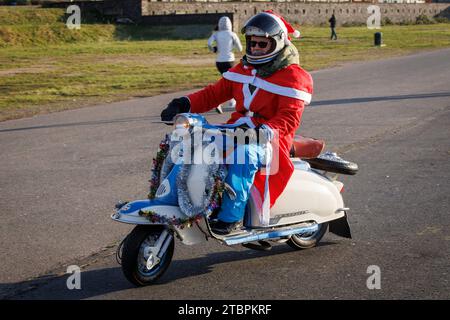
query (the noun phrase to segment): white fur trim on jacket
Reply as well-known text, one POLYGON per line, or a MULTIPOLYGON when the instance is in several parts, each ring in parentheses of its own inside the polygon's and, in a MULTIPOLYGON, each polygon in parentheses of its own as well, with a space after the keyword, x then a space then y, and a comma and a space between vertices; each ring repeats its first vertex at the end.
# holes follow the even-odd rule
POLYGON ((251 84, 256 87, 272 93, 297 99, 301 100, 308 104, 311 102, 312 95, 310 93, 300 90, 294 88, 277 85, 262 79, 255 76, 250 76, 244 75, 237 73, 228 71, 223 74, 223 77, 228 80, 245 84, 251 84))

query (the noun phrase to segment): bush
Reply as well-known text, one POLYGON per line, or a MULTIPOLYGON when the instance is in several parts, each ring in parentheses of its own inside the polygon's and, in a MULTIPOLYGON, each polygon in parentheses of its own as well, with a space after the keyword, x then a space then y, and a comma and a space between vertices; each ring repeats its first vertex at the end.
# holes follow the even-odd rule
POLYGON ((400 22, 399 25, 413 25, 416 23, 412 20, 404 20, 400 22))
POLYGON ((433 19, 436 21, 434 22, 441 23, 450 23, 450 19, 446 17, 437 17, 433 19))
POLYGON ((431 19, 427 16, 423 14, 422 14, 416 17, 416 24, 434 24, 435 22, 435 21, 431 19))
POLYGON ((393 25, 394 24, 390 18, 388 17, 386 17, 382 19, 381 24, 383 26, 389 25, 393 25))
POLYGON ((358 22, 352 21, 354 22, 345 22, 341 25, 344 27, 357 27, 364 26, 367 24, 363 22, 358 22))

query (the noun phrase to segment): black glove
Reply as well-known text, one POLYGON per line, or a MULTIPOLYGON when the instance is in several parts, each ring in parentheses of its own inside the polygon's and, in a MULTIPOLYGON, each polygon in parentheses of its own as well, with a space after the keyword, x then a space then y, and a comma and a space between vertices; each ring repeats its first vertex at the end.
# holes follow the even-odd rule
POLYGON ((189 112, 190 108, 190 102, 188 98, 186 97, 180 97, 182 98, 177 98, 172 100, 168 105, 161 113, 161 120, 164 121, 172 121, 175 116, 180 113, 182 113, 189 112))
POLYGON ((216 53, 217 53, 217 49, 218 50, 216 46, 214 47, 213 48, 213 52, 216 53))

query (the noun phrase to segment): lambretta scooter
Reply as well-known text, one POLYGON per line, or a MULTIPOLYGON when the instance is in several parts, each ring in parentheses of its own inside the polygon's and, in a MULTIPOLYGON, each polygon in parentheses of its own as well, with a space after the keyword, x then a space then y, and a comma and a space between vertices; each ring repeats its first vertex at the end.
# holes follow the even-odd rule
POLYGON ((185 113, 177 116, 174 121, 175 128, 171 136, 162 141, 157 155, 154 159, 149 199, 117 203, 117 211, 110 217, 115 221, 136 225, 118 247, 118 260, 127 279, 138 287, 151 284, 164 274, 171 262, 174 250, 175 236, 185 245, 199 244, 210 239, 218 241, 227 246, 240 245, 257 250, 269 250, 272 243, 286 243, 296 249, 304 249, 316 246, 328 230, 340 236, 351 238, 350 230, 346 214, 349 209, 345 207, 342 196, 343 184, 337 180, 338 174, 355 174, 358 169, 356 164, 342 159, 334 153, 327 152, 323 153, 323 142, 314 139, 297 138, 291 151, 291 159, 295 169, 286 187, 264 221, 260 201, 252 192, 248 202, 242 228, 224 236, 213 233, 210 225, 220 208, 221 198, 226 191, 232 200, 236 195, 233 189, 224 182, 227 166, 223 164, 187 161, 185 148, 181 147, 179 128, 183 129, 184 135, 190 137, 192 154, 208 149, 210 145, 205 145, 205 135, 228 136, 236 130, 232 125, 211 125, 202 115, 185 113), (194 136, 200 132, 203 137, 199 140, 194 136))

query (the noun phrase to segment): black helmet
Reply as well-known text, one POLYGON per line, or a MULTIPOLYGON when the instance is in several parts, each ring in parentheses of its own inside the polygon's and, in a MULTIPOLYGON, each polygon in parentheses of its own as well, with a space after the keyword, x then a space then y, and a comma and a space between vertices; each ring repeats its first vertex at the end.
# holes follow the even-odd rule
POLYGON ((268 62, 274 59, 284 47, 290 44, 288 33, 294 33, 294 36, 299 35, 299 32, 293 29, 282 17, 277 15, 270 10, 258 14, 249 19, 245 24, 241 31, 246 37, 246 56, 248 61, 252 64, 260 64, 268 62), (251 54, 250 40, 251 36, 260 36, 270 39, 270 49, 266 54, 257 56, 251 54))

